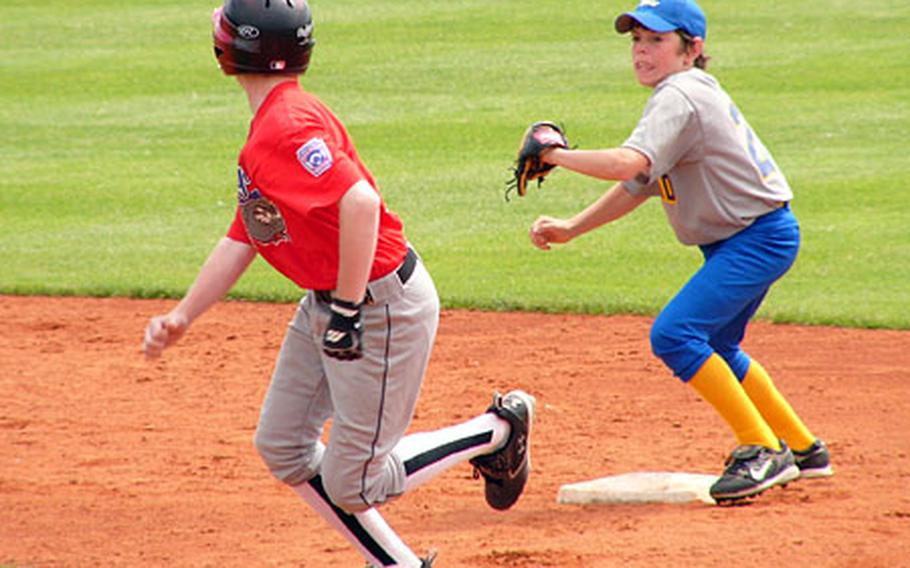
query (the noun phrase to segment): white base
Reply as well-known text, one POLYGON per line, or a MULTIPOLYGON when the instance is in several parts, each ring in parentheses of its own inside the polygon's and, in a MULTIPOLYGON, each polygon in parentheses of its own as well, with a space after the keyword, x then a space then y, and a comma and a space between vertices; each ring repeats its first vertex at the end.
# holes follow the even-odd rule
POLYGON ((608 504, 637 503, 685 503, 697 500, 709 504, 715 504, 709 493, 709 488, 719 478, 713 475, 667 472, 634 472, 606 477, 588 481, 562 485, 558 493, 557 502, 564 504, 608 504))

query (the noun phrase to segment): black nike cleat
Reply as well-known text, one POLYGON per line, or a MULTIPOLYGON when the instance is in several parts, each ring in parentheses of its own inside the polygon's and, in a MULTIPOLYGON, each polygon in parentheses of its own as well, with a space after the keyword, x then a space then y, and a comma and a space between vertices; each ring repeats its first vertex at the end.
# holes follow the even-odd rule
POLYGON ((727 459, 725 473, 710 487, 710 495, 718 503, 729 502, 757 495, 776 485, 783 485, 799 477, 800 473, 790 449, 784 444, 778 452, 765 446, 747 445, 737 447, 727 459))
POLYGON ((793 450, 795 462, 800 471, 800 478, 819 478, 832 476, 834 472, 830 462, 830 456, 827 448, 824 442, 820 440, 816 440, 810 447, 802 451, 793 450))

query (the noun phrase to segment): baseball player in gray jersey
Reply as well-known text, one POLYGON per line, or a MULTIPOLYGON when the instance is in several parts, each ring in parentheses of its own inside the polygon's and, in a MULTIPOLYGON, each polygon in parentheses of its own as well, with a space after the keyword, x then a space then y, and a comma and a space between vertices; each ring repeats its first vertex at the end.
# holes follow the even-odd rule
POLYGON ((343 124, 318 97, 301 89, 298 81, 308 67, 315 41, 311 13, 305 1, 228 0, 213 13, 214 53, 224 73, 236 77, 247 98, 254 118, 238 162, 238 209, 226 236, 217 244, 184 298, 168 313, 151 318, 144 335, 145 355, 155 358, 184 335, 190 324, 226 294, 257 254, 307 292, 288 326, 261 412, 254 443, 269 470, 356 547, 372 566, 430 567, 433 555, 419 558, 383 520, 376 507, 403 494, 467 459, 484 478, 486 501, 497 510, 509 509, 521 495, 530 472, 529 438, 535 400, 520 389, 495 398, 485 412, 464 423, 430 432, 405 435, 412 418, 438 326, 439 300, 431 276, 405 237, 400 219, 385 207, 373 176, 361 160, 343 124), (323 443, 323 429, 332 420, 328 441, 323 443))
POLYGON ((643 0, 634 11, 623 13, 614 21, 618 33, 631 33, 633 67, 639 83, 653 89, 638 125, 621 147, 599 150, 546 149, 542 154, 543 162, 597 178, 619 181, 594 203, 570 219, 541 216, 531 225, 530 240, 543 251, 624 216, 650 198, 658 196, 679 242, 700 247, 705 263, 657 316, 651 331, 651 348, 679 379, 691 385, 727 421, 739 443, 726 462, 724 471, 710 492, 719 504, 756 495, 771 487, 797 479, 832 475, 827 446, 813 435, 778 390, 763 367, 740 348, 747 326, 772 284, 787 272, 797 256, 800 240, 799 226, 789 206, 793 194, 782 172, 731 98, 705 69, 708 61, 703 52, 707 26, 703 10, 692 0, 643 0))

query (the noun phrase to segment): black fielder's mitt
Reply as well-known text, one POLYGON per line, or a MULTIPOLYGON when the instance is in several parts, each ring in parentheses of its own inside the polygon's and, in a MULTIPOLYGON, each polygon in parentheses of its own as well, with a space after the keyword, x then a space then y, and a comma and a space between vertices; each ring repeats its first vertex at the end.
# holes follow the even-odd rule
POLYGON ((568 141, 562 128, 553 122, 545 121, 539 121, 532 124, 526 131, 522 139, 514 169, 514 177, 507 183, 506 200, 513 189, 520 196, 525 196, 529 182, 537 180, 539 186, 543 181, 548 173, 556 167, 541 161, 541 154, 548 149, 557 147, 562 148, 568 148, 568 141))

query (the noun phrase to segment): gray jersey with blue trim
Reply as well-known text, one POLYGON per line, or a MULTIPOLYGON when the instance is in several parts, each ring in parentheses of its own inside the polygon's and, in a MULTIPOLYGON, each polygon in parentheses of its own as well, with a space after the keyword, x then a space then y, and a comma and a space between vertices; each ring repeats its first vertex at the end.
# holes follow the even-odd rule
POLYGON ((709 244, 729 237, 748 226, 758 217, 792 200, 792 191, 778 166, 731 99, 714 77, 699 69, 695 68, 669 76, 656 86, 636 127, 622 146, 639 151, 651 161, 650 175, 623 182, 626 189, 633 195, 660 195, 668 218, 680 242, 690 245, 709 244))

